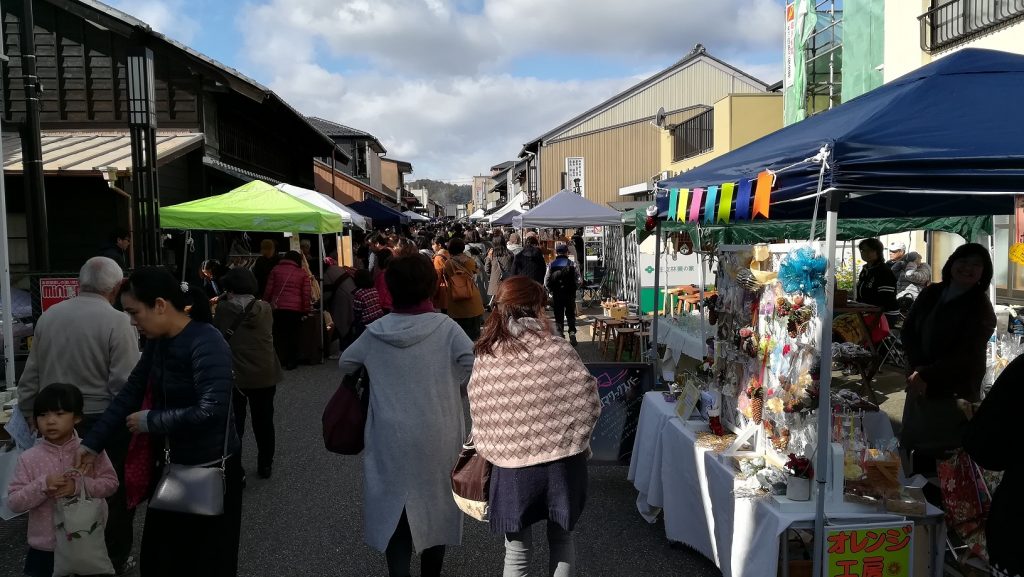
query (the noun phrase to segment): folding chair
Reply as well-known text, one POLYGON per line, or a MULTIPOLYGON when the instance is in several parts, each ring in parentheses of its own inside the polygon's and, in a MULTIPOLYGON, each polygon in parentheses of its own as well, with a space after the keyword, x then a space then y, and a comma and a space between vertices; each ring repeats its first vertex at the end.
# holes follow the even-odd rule
POLYGON ((591 281, 580 288, 581 298, 582 304, 584 308, 590 308, 596 306, 601 302, 603 283, 605 275, 605 269, 602 267, 596 267, 593 272, 593 277, 591 281))
POLYGON ((882 365, 887 364, 891 365, 900 369, 906 369, 908 361, 901 341, 901 332, 902 326, 905 316, 900 314, 897 323, 890 323, 890 333, 882 341, 878 346, 880 356, 882 365))

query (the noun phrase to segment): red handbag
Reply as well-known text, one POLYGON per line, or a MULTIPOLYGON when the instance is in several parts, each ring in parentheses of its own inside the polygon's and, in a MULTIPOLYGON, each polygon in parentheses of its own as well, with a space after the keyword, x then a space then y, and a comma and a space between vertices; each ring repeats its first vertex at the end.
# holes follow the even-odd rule
POLYGON ((369 396, 369 381, 367 371, 363 368, 356 372, 345 376, 337 390, 327 404, 322 417, 324 447, 331 452, 344 455, 358 455, 364 449, 364 432, 368 414, 369 396))

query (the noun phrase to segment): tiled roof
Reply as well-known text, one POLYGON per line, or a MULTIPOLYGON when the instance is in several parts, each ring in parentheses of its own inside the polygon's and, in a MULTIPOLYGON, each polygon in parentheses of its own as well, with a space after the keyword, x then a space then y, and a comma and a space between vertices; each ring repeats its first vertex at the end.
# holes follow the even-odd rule
POLYGON ((347 126, 318 117, 310 116, 306 118, 311 124, 321 132, 329 136, 362 136, 375 138, 364 131, 347 126))

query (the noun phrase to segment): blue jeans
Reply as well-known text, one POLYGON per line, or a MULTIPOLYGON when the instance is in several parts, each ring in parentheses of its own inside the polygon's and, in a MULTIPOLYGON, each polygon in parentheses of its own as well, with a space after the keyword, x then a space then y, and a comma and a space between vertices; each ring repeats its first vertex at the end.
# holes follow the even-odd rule
MULTIPOLYGON (((550 553, 549 566, 549 574, 553 577, 570 577, 575 575, 575 550, 573 532, 565 530, 556 523, 547 521, 547 535, 550 553)), ((506 533, 505 538, 506 552, 505 556, 503 577, 525 577, 529 576, 529 570, 533 545, 532 540, 532 526, 528 526, 515 533, 506 533)))

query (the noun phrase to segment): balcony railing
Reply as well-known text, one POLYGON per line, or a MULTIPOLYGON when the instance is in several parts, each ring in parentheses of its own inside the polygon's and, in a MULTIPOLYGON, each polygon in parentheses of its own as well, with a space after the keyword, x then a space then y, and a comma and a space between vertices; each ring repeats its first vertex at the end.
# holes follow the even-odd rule
POLYGON ((933 0, 933 8, 919 17, 921 46, 922 50, 931 52, 966 42, 979 36, 1024 18, 1024 0, 953 0, 936 5, 933 0))

